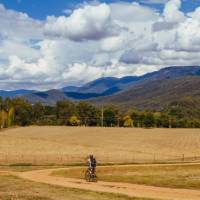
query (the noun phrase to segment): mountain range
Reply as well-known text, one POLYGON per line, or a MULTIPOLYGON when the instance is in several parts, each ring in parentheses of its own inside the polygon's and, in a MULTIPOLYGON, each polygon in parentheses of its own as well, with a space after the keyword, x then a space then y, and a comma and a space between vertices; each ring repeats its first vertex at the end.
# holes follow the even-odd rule
POLYGON ((31 90, 26 90, 22 89, 20 90, 16 90, 10 91, 0 90, 0 96, 4 98, 8 97, 12 98, 18 96, 20 96, 32 93, 35 91, 31 90))
POLYGON ((115 104, 124 107, 136 107, 140 109, 161 109, 170 102, 181 99, 185 97, 200 97, 200 66, 186 66, 184 67, 174 66, 161 69, 161 70, 146 74, 142 76, 127 76, 122 78, 108 77, 99 78, 80 87, 68 86, 60 89, 56 89, 45 91, 22 90, 10 91, 0 91, 0 96, 4 97, 12 97, 20 96, 32 103, 40 102, 45 104, 52 105, 61 100, 75 100, 73 101, 85 100, 90 101, 96 104, 115 104))

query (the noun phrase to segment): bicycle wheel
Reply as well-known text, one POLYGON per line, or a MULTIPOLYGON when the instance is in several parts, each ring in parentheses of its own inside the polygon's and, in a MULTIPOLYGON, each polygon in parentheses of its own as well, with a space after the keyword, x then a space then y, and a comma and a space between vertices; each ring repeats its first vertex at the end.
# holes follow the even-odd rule
POLYGON ((88 169, 85 173, 85 179, 88 183, 89 181, 90 183, 91 177, 89 170, 88 169))
POLYGON ((93 182, 97 182, 98 180, 98 178, 95 173, 92 178, 93 178, 93 182))

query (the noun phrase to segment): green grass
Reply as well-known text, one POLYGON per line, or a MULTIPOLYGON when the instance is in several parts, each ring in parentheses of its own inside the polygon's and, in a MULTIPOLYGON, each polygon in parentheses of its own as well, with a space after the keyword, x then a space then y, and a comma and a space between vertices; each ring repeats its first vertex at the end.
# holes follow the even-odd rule
POLYGON ((0 175, 0 199, 3 200, 151 200, 149 199, 137 198, 133 198, 122 195, 113 194, 105 193, 92 192, 83 190, 75 189, 71 189, 43 184, 33 182, 20 179, 16 177, 8 175, 0 175))
MULTIPOLYGON (((125 182, 137 184, 141 184, 148 185, 164 187, 177 188, 196 189, 200 189, 200 165, 193 165, 187 164, 189 165, 182 165, 150 166, 120 166, 98 167, 97 174, 100 180, 104 181, 119 182, 125 182)), ((53 173, 53 175, 60 176, 75 178, 83 178, 85 169, 79 169, 75 168, 70 170, 61 170, 53 173)))

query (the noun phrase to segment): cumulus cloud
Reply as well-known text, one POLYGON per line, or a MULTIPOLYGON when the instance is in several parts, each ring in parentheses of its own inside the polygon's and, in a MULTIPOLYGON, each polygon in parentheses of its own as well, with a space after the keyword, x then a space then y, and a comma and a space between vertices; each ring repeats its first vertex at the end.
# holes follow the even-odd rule
POLYGON ((138 52, 133 49, 132 50, 126 51, 125 51, 120 58, 120 62, 123 62, 127 64, 138 64, 143 63, 143 59, 142 55, 138 53, 138 52))
POLYGON ((188 13, 188 16, 196 20, 200 20, 200 7, 196 8, 194 12, 188 13))
POLYGON ((111 15, 113 19, 118 21, 120 22, 124 22, 127 26, 127 23, 132 23, 137 22, 135 23, 147 21, 152 21, 158 18, 158 13, 154 10, 148 7, 142 6, 136 2, 130 3, 118 2, 120 3, 113 3, 110 5, 111 11, 111 15))
POLYGON ((115 35, 116 35, 119 30, 118 28, 111 19, 111 13, 110 8, 108 5, 104 4, 100 4, 96 6, 90 5, 86 5, 85 7, 74 10, 72 14, 68 17, 62 16, 57 18, 52 16, 53 17, 48 17, 45 27, 46 34, 51 36, 64 38, 68 38, 75 41, 90 40, 96 40, 110 36, 115 35))
POLYGON ((193 51, 197 53, 200 49, 200 33, 199 35, 200 29, 200 21, 195 19, 187 19, 184 23, 180 24, 176 31, 176 35, 175 42, 171 45, 172 47, 173 48, 178 51, 189 51, 187 52, 193 51))
POLYGON ((180 11, 181 5, 181 0, 171 0, 167 2, 164 9, 163 13, 164 17, 167 22, 179 22, 184 21, 185 17, 183 12, 180 11))
POLYGON ((72 10, 66 10, 65 15, 56 17, 51 15, 45 20, 41 21, 30 18, 27 14, 6 9, 2 4, 0 7, 0 89, 14 89, 18 88, 41 89, 51 89, 73 84, 80 85, 88 81, 104 76, 115 76, 119 77, 127 75, 139 75, 159 69, 163 67, 175 65, 199 65, 200 61, 200 8, 196 8, 193 12, 185 13, 181 11, 181 0, 172 0, 166 1, 152 0, 151 3, 165 3, 163 12, 161 13, 154 9, 134 2, 130 3, 119 2, 107 4, 97 2, 90 4, 84 4, 72 10))
POLYGON ((124 34, 103 39, 101 42, 101 49, 102 51, 111 52, 115 52, 120 50, 123 49, 124 46, 128 45, 129 39, 128 40, 129 35, 128 35, 124 33, 124 34))
POLYGON ((161 31, 169 30, 175 28, 175 27, 177 24, 173 22, 172 22, 160 21, 162 22, 157 22, 153 24, 152 29, 154 32, 161 31))
POLYGON ((0 28, 1 26, 0 33, 0 38, 7 37, 12 37, 13 40, 15 38, 21 40, 32 38, 42 39, 43 37, 43 31, 42 29, 43 23, 37 20, 35 20, 29 17, 27 14, 6 9, 1 3, 0 6, 0 28))
POLYGON ((36 49, 31 47, 32 45, 31 43, 27 44, 27 42, 23 42, 15 40, 9 39, 5 39, 1 41, 0 42, 0 58, 2 59, 6 59, 11 56, 19 56, 20 58, 32 60, 38 59, 40 56, 40 52, 36 49))

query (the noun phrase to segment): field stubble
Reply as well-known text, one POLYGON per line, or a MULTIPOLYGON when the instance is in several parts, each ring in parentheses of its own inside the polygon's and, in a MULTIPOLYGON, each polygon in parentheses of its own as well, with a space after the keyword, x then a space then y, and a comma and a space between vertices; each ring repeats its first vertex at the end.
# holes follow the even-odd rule
POLYGON ((197 161, 200 160, 200 129, 147 129, 125 128, 98 128, 76 127, 51 127, 47 126, 39 127, 30 127, 10 129, 0 132, 0 164, 31 163, 37 165, 61 164, 84 163, 87 155, 93 153, 97 158, 99 163, 124 163, 157 162, 197 161))

